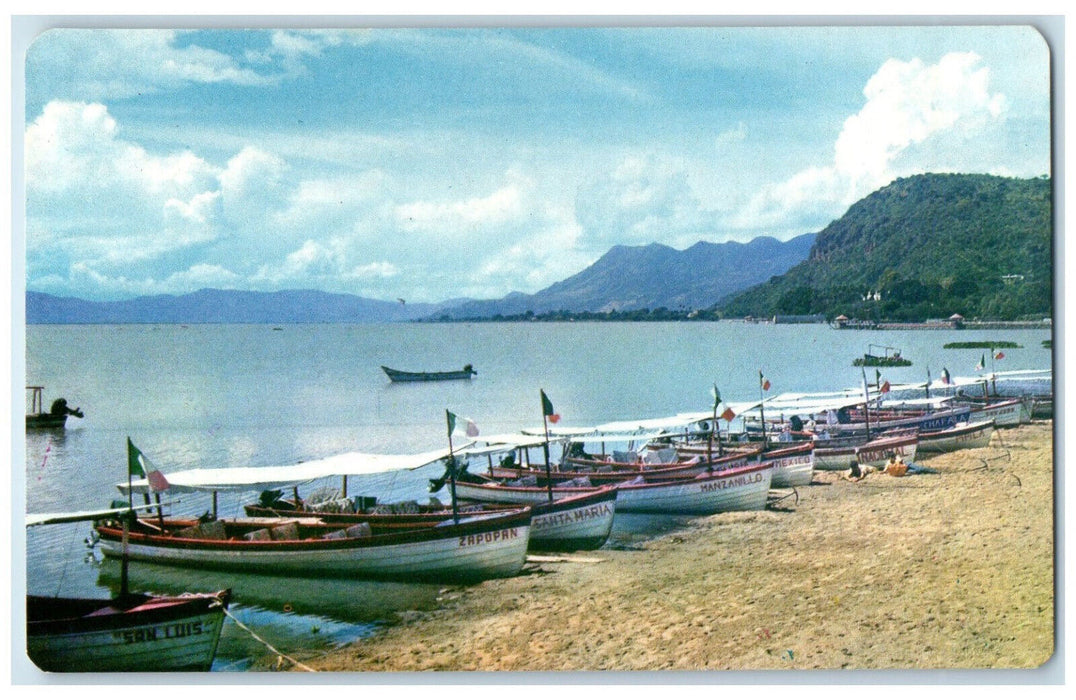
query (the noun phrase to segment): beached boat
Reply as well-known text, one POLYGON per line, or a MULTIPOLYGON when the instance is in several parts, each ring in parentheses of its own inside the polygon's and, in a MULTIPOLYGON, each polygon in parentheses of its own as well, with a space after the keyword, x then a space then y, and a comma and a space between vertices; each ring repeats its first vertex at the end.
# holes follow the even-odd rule
POLYGON ((43 386, 27 386, 26 389, 31 392, 31 407, 25 418, 26 429, 57 429, 65 427, 68 415, 72 415, 81 418, 85 416, 79 408, 72 409, 68 407, 66 399, 60 398, 54 401, 48 412, 44 412, 43 399, 43 386))
MULTIPOLYGON (((641 475, 617 485, 617 512, 631 512, 702 515, 738 510, 757 510, 765 507, 773 472, 772 462, 750 464, 713 474, 676 478, 654 478, 641 475)), ((502 482, 478 475, 457 475, 456 488, 459 499, 507 503, 534 503, 550 497, 557 498, 591 492, 595 489, 586 478, 553 483, 529 477, 522 483, 502 482)))
POLYGON ((392 382, 419 382, 451 380, 469 379, 477 373, 469 363, 461 370, 430 372, 414 372, 397 370, 382 365, 381 368, 392 382))
POLYGON ((108 600, 27 596, 27 653, 36 666, 49 672, 126 672, 209 671, 216 653, 230 592, 225 590, 214 593, 161 596, 135 593, 116 597, 108 600))
POLYGON ((994 432, 995 425, 992 420, 988 420, 958 425, 941 431, 923 433, 919 433, 917 451, 922 452, 937 453, 954 451, 960 449, 984 447, 988 445, 994 432))
MULTIPOLYGON (((325 523, 315 518, 260 518, 222 519, 205 522, 185 519, 139 519, 130 531, 128 549, 130 559, 180 566, 230 569, 260 573, 302 576, 327 576, 405 580, 469 581, 516 575, 524 566, 530 533, 531 511, 527 507, 504 513, 445 520, 437 524, 325 523)), ((101 551, 107 556, 122 556, 121 530, 115 522, 98 523, 101 551)))
MULTIPOLYGON (((584 478, 594 485, 622 483, 641 475, 650 478, 681 478, 713 473, 746 465, 753 459, 757 459, 763 448, 759 445, 724 450, 724 454, 720 456, 716 447, 711 457, 703 453, 678 456, 675 449, 669 448, 637 454, 633 452, 623 454, 615 452, 608 456, 598 455, 587 457, 566 457, 564 462, 553 466, 548 476, 554 480, 563 481, 584 478)), ((520 479, 528 477, 546 477, 546 471, 542 465, 531 465, 507 466, 499 465, 490 469, 488 475, 500 479, 520 479)))
MULTIPOLYGON (((211 593, 184 593, 180 595, 155 595, 128 592, 127 587, 127 561, 122 559, 121 592, 110 599, 88 598, 65 598, 36 595, 26 595, 27 654, 36 667, 49 672, 132 672, 209 671, 215 656, 231 592, 226 589, 211 593)), ((27 526, 66 522, 87 521, 102 517, 123 517, 129 510, 124 508, 76 513, 59 513, 28 516, 27 526)))
MULTIPOLYGON (((785 488, 809 485, 813 479, 814 463, 814 444, 810 439, 791 443, 773 443, 764 449, 761 442, 756 442, 753 447, 743 448, 741 443, 730 443, 736 447, 723 447, 726 454, 736 450, 750 450, 750 457, 763 461, 773 462, 774 467, 771 488, 785 488)), ((674 445, 677 452, 683 455, 696 455, 714 449, 702 443, 694 442, 674 445)), ((745 459, 738 464, 746 464, 749 460, 745 459)))
POLYGON ((870 441, 864 436, 854 435, 817 440, 813 451, 814 461, 814 468, 827 471, 837 471, 849 469, 853 462, 858 462, 861 458, 870 458, 870 464, 884 463, 893 451, 907 461, 911 461, 915 454, 917 443, 916 431, 912 430, 895 435, 890 434, 874 436, 870 441))
MULTIPOLYGON (((600 548, 606 541, 612 529, 617 493, 611 486, 593 492, 556 500, 531 503, 532 516, 529 549, 537 551, 564 551, 600 548)), ((453 510, 444 506, 435 507, 416 504, 383 504, 355 512, 346 506, 335 512, 312 506, 300 509, 281 509, 279 503, 269 506, 249 505, 244 507, 248 516, 260 517, 273 516, 281 517, 291 516, 316 517, 325 522, 338 523, 409 523, 430 524, 442 522, 453 517, 453 510)), ((480 503, 459 505, 457 511, 463 517, 485 516, 502 513, 516 505, 480 503)), ((295 506, 290 501, 283 502, 295 506)))
POLYGON ((891 456, 900 456, 906 463, 914 461, 918 445, 918 436, 917 431, 902 431, 881 436, 876 439, 855 448, 855 460, 861 466, 867 466, 880 467, 885 465, 891 456))

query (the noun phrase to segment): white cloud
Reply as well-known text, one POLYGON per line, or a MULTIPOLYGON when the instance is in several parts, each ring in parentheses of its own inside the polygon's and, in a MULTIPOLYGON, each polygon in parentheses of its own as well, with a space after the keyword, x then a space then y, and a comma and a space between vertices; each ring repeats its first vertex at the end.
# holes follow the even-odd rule
POLYGON ((405 231, 439 232, 449 236, 455 233, 471 234, 475 228, 500 225, 517 218, 524 212, 524 201, 523 182, 511 182, 486 196, 454 201, 419 201, 402 204, 396 207, 395 214, 398 225, 405 231))
POLYGON ((990 71, 974 53, 949 53, 934 65, 926 65, 919 59, 903 61, 887 60, 864 87, 865 102, 860 111, 846 120, 835 144, 833 164, 806 169, 779 183, 766 186, 729 221, 730 225, 745 232, 745 238, 767 231, 782 237, 819 229, 843 213, 844 208, 898 177, 924 172, 953 170, 976 161, 978 146, 972 145, 1005 118, 1007 100, 1003 94, 990 91, 990 71), (919 157, 907 162, 901 156, 915 147, 919 157))
POLYGON ((580 189, 576 202, 576 214, 585 234, 584 246, 590 250, 602 252, 613 244, 638 245, 657 241, 676 247, 688 245, 713 233, 712 214, 703 210, 691 187, 684 166, 677 161, 648 154, 626 156, 609 172, 593 178, 580 189))
POLYGON ((132 96, 180 87, 190 83, 228 83, 240 85, 266 85, 274 80, 238 63, 233 58, 223 53, 195 45, 179 46, 176 40, 183 32, 154 29, 77 29, 61 28, 49 30, 36 39, 27 52, 27 75, 34 79, 28 86, 51 98, 82 99, 100 99, 132 96))

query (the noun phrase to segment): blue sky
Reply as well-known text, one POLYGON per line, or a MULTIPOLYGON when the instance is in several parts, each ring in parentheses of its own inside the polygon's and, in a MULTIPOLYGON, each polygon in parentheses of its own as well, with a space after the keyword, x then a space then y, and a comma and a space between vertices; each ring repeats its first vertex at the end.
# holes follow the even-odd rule
POLYGON ((190 292, 205 287, 260 290, 319 289, 379 299, 433 302, 457 297, 496 298, 513 291, 534 292, 584 269, 614 245, 666 244, 681 250, 698 241, 746 241, 764 234, 783 239, 820 230, 864 196, 897 178, 925 172, 974 172, 1033 178, 1051 172, 1049 48, 1031 26, 764 27, 568 28, 560 27, 291 30, 53 29, 39 36, 28 48, 25 65, 24 137, 26 289, 98 300, 190 292))

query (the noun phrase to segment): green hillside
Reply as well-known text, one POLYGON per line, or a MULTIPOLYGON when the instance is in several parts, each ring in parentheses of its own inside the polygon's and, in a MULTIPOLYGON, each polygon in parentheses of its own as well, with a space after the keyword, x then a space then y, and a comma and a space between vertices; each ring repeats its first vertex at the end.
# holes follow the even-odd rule
POLYGON ((818 234, 808 259, 785 273, 746 291, 719 306, 723 316, 771 316, 775 314, 824 314, 831 319, 840 314, 859 319, 917 321, 959 313, 968 318, 1011 320, 1052 315, 1052 194, 1050 178, 1018 179, 982 175, 930 174, 900 179, 854 204, 845 215, 818 234))

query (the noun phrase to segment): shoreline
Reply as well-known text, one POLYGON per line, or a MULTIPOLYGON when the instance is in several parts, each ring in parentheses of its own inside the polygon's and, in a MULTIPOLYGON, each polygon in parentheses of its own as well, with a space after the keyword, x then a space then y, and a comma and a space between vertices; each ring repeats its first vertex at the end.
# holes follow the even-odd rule
POLYGON ((375 635, 313 658, 291 655, 315 670, 337 672, 485 671, 723 671, 876 669, 956 670, 1035 669, 1052 658, 1055 644, 1053 422, 1040 421, 996 432, 988 447, 915 459, 939 473, 898 477, 876 474, 854 483, 837 472, 816 471, 813 483, 770 509, 694 518, 685 526, 628 549, 604 549, 528 564, 522 575, 468 586, 445 586, 438 608, 429 612, 405 611, 375 635))

